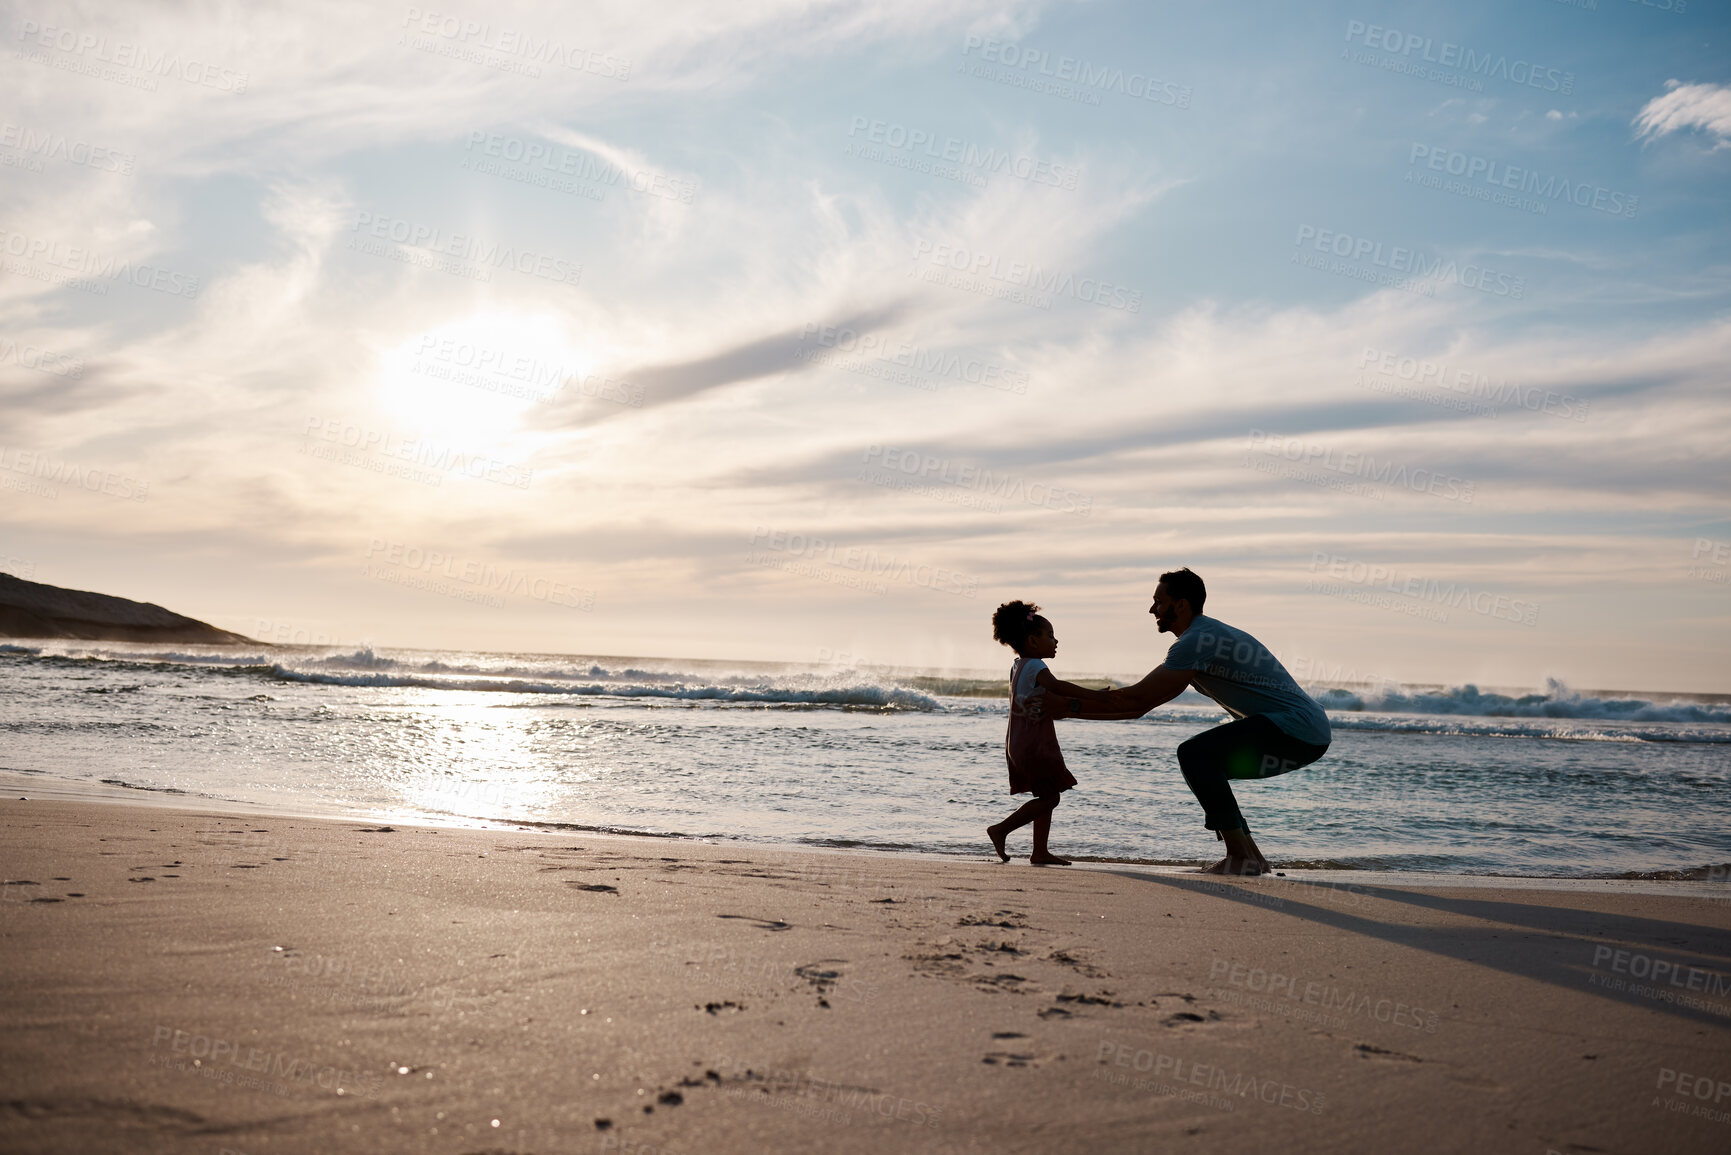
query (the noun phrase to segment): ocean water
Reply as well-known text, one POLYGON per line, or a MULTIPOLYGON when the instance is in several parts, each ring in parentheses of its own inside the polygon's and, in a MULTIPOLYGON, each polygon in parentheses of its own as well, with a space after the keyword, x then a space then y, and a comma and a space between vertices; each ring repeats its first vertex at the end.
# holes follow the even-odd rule
MULTIPOLYGON (((988 854, 982 828, 1013 810, 1002 753, 1007 705, 1001 680, 877 669, 528 654, 282 646, 170 648, 106 643, 0 644, 0 766, 62 789, 129 788, 187 798, 253 803, 276 811, 463 823, 526 823, 772 844, 988 854)), ((1466 687, 1306 688, 1328 708, 1336 737, 1326 758, 1301 772, 1234 786, 1260 845, 1276 863, 1365 869, 1584 876, 1700 868, 1731 861, 1731 698, 1650 699, 1607 693, 1580 695, 1554 683, 1524 695, 1466 687)), ((1161 862, 1212 860, 1219 851, 1175 765, 1176 744, 1226 717, 1207 700, 1188 694, 1138 721, 1060 723, 1059 735, 1078 785, 1055 815, 1051 845, 1060 853, 1161 862)), ((1010 845, 1027 854, 1026 829, 1010 845)))

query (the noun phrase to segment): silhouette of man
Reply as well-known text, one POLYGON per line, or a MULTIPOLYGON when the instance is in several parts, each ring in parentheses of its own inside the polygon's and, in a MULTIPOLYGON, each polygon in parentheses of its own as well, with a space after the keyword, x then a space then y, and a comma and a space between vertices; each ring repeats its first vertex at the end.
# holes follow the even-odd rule
POLYGON ((1204 809, 1206 827, 1225 843, 1226 857, 1206 869, 1208 873, 1255 875, 1270 869, 1237 805, 1229 780, 1267 778, 1307 766, 1323 756, 1332 738, 1324 709, 1303 691, 1272 653, 1251 635, 1203 614, 1207 591, 1200 576, 1186 568, 1160 575, 1150 610, 1160 631, 1176 635, 1163 663, 1133 686, 1090 694, 1087 699, 1060 697, 1042 705, 1056 717, 1138 718, 1191 687, 1218 703, 1234 720, 1184 741, 1176 750, 1183 776, 1204 809))

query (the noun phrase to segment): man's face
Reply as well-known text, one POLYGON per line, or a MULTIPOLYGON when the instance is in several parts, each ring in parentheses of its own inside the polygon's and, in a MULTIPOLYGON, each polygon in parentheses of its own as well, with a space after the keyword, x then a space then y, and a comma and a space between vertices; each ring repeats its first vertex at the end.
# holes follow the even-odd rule
POLYGON ((1174 601, 1165 583, 1158 583, 1153 596, 1153 603, 1149 612, 1155 616, 1159 632, 1175 632, 1176 624, 1176 614, 1179 603, 1174 601))

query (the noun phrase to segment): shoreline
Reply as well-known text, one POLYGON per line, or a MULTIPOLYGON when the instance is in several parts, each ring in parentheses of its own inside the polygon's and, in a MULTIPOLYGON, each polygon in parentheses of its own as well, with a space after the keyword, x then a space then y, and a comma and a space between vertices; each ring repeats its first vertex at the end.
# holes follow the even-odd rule
MULTIPOLYGON (((928 691, 956 697, 1008 698, 1003 672, 996 668, 957 667, 949 669, 885 663, 839 663, 832 658, 796 659, 709 658, 656 655, 592 654, 572 652, 474 650, 460 647, 462 652, 496 656, 627 664, 646 662, 718 670, 756 671, 767 675, 787 671, 857 670, 862 673, 964 686, 980 682, 981 687, 957 692, 932 689, 928 691)), ((204 645, 220 650, 251 645, 289 654, 301 651, 372 650, 377 649, 432 654, 453 652, 447 647, 411 646, 362 639, 301 643, 248 638, 238 641, 171 641, 12 636, 0 634, 0 644, 33 648, 26 643, 37 642, 48 645, 81 643, 150 646, 162 644, 204 645)), ((1731 705, 1731 691, 1568 687, 1579 697, 1660 700, 1681 704, 1731 705)), ((1371 691, 1392 686, 1408 692, 1444 693, 1468 684, 1466 679, 1438 682, 1367 677, 1307 680, 1318 689, 1351 692, 1371 691)), ((1096 683, 1103 687, 1122 687, 1140 680, 1146 672, 1109 673, 1096 671, 1079 673, 1067 679, 1081 684, 1096 683)), ((1479 684, 1480 692, 1518 698, 1539 692, 1539 685, 1495 685, 1479 684)), ((1524 717, 1524 715, 1446 715, 1454 717, 1524 717)))
MULTIPOLYGON (((991 858, 985 847, 976 855, 965 852, 865 846, 832 846, 742 838, 724 841, 708 836, 529 820, 452 818, 443 822, 427 815, 405 816, 386 811, 305 810, 124 785, 78 783, 46 772, 0 767, 0 798, 35 797, 67 802, 223 811, 237 815, 332 822, 388 823, 430 830, 477 831, 513 831, 560 836, 661 840, 680 845, 730 846, 744 851, 801 853, 940 862, 969 862, 991 858)), ((1697 873, 1701 878, 1660 878, 1620 875, 1455 874, 1425 870, 1375 870, 1346 867, 1285 866, 1278 864, 1268 880, 1337 887, 1400 886, 1464 888, 1504 887, 1518 889, 1641 894, 1677 894, 1731 904, 1731 883, 1705 876, 1712 866, 1642 873, 1697 873)), ((1131 869, 1173 876, 1198 875, 1204 860, 1159 860, 1071 855, 1074 867, 1083 870, 1131 869)))
POLYGON ((934 856, 851 853, 508 829, 464 829, 150 805, 0 798, 0 981, 6 992, 0 1063, 11 1107, 0 1112, 0 1147, 38 1151, 555 1151, 963 1151, 1284 1149, 1299 1153, 1406 1150, 1418 1125, 1430 1150, 1722 1150, 1728 1131, 1712 1095, 1731 1081, 1731 906, 1682 893, 1512 887, 1485 880, 1339 888, 1304 879, 1235 879, 1103 864, 1065 871, 934 856))

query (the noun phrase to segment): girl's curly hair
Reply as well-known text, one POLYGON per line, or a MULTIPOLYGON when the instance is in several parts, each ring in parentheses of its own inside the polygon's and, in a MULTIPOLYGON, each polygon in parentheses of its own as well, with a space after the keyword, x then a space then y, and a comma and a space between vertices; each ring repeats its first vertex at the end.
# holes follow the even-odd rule
POLYGON ((1030 636, 1050 626, 1050 622, 1039 613, 1039 606, 1018 600, 1001 604, 994 613, 992 621, 994 639, 1020 653, 1030 636))

